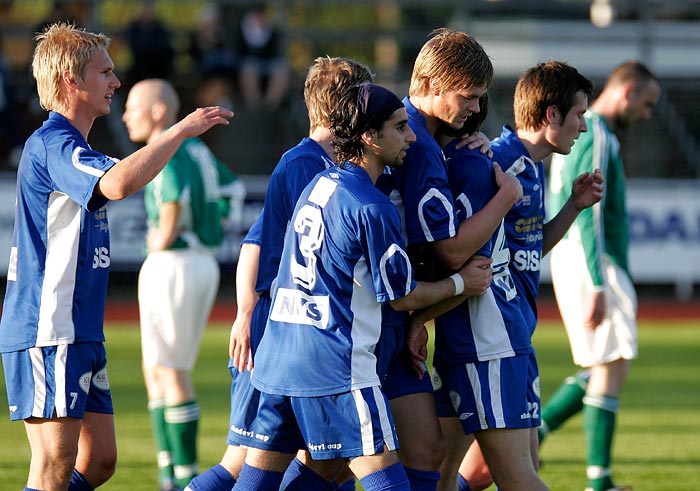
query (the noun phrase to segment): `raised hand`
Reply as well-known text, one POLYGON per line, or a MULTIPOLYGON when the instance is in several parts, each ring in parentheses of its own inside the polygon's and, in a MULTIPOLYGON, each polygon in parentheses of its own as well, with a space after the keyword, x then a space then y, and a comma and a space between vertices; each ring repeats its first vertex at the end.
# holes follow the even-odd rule
POLYGON ((600 169, 596 169, 592 174, 587 172, 580 175, 574 180, 572 188, 572 198, 575 208, 580 211, 593 205, 602 199, 604 187, 604 178, 600 169))

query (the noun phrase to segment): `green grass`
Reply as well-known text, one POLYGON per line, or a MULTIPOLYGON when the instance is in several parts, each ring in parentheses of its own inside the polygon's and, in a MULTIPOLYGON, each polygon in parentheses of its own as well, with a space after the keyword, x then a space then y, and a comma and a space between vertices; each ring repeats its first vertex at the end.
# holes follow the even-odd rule
MULTIPOLYGON (((640 327, 640 358, 634 364, 623 396, 615 445, 614 468, 618 481, 634 486, 635 491, 700 491, 700 325, 695 322, 665 324, 642 323, 640 327)), ((150 491, 156 489, 154 451, 146 409, 146 397, 140 371, 139 331, 132 326, 109 325, 107 329, 107 343, 109 375, 115 403, 119 456, 117 473, 102 489, 109 491, 150 491)), ((213 325, 207 330, 194 376, 202 411, 200 439, 200 464, 204 469, 217 463, 224 451, 229 409, 229 377, 227 368, 228 325, 213 325)), ((545 464, 541 472, 542 479, 554 490, 581 490, 585 487, 583 434, 581 428, 581 417, 577 416, 549 438, 542 449, 541 456, 545 464)), ((545 401, 562 379, 573 371, 564 330, 558 323, 543 323, 534 337, 540 363, 542 395, 545 401)), ((24 484, 28 467, 29 452, 22 424, 10 422, 6 411, 0 421, 0 490, 21 490, 24 484)), ((0 406, 7 407, 4 380, 0 373, 0 406)))

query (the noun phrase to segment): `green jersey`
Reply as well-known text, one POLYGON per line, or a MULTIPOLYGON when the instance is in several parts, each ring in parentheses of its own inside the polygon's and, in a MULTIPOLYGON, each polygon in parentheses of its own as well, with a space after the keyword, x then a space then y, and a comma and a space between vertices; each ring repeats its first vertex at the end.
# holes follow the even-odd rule
POLYGON ((580 242, 584 251, 588 271, 594 287, 601 288, 605 286, 604 264, 603 259, 605 255, 629 274, 628 255, 629 232, 625 196, 625 177, 618 139, 609 127, 605 118, 589 109, 584 116, 589 130, 579 136, 569 155, 555 154, 552 159, 548 187, 548 216, 555 216, 569 198, 574 179, 582 173, 600 169, 605 179, 603 200, 593 206, 582 211, 565 236, 565 240, 575 240, 580 242))
POLYGON ((145 204, 149 228, 157 228, 159 224, 159 208, 163 203, 178 202, 180 209, 177 227, 181 232, 169 249, 178 249, 199 246, 215 248, 221 244, 223 237, 223 219, 228 215, 228 200, 222 196, 222 187, 236 180, 234 174, 214 156, 205 144, 199 138, 190 138, 185 141, 159 174, 145 188, 145 204))

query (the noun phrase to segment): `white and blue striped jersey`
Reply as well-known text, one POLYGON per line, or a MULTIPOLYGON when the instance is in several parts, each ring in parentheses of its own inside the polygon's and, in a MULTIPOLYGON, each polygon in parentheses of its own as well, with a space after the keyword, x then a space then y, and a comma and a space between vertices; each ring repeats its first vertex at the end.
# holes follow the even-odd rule
POLYGON ((296 206, 285 241, 282 259, 273 292, 270 314, 262 340, 257 350, 252 380, 256 388, 268 393, 301 397, 323 396, 379 385, 374 349, 382 330, 382 303, 405 296, 415 288, 411 265, 403 248, 398 213, 391 201, 375 187, 365 169, 347 164, 347 168, 335 167, 321 173, 306 187, 296 206))
POLYGON ((422 244, 450 238, 456 235, 456 222, 453 199, 447 177, 447 164, 442 149, 427 128, 425 118, 411 103, 407 96, 403 101, 407 111, 409 125, 416 135, 416 141, 409 147, 403 166, 393 170, 390 176, 381 176, 378 185, 396 204, 402 216, 407 244, 422 244))
MULTIPOLYGON (((520 300, 510 274, 510 256, 505 236, 503 221, 492 237, 476 255, 492 257, 493 283, 484 295, 469 298, 464 302, 435 320, 435 360, 440 364, 460 364, 504 358, 531 352, 530 333, 521 312, 520 300)), ((462 222, 483 208, 498 191, 491 160, 477 150, 470 150, 465 147, 456 151, 454 141, 444 149, 448 159, 448 178, 455 201, 455 209, 458 222, 462 222)))
POLYGON ((14 232, 7 281, 7 287, 0 324, 0 351, 7 352, 30 348, 86 342, 104 342, 103 323, 110 254, 109 230, 104 198, 93 198, 93 190, 101 176, 114 165, 115 160, 92 149, 77 129, 62 115, 51 112, 46 122, 27 139, 17 174, 17 195, 14 232))
POLYGON ((537 299, 543 247, 543 228, 545 221, 545 174, 543 161, 534 162, 514 130, 507 125, 503 128, 501 136, 492 142, 493 160, 499 163, 505 172, 514 167, 514 171, 521 183, 523 190, 523 197, 511 209, 505 217, 506 237, 511 256, 511 273, 518 292, 523 298, 524 315, 532 333, 537 324, 537 299))

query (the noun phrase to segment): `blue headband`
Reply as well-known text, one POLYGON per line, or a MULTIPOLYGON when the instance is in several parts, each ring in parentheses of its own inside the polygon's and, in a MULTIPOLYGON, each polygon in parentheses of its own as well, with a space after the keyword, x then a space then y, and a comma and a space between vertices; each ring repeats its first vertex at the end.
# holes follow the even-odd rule
POLYGON ((358 127, 363 132, 382 123, 387 119, 398 109, 404 107, 403 103, 395 94, 383 87, 375 84, 367 83, 363 83, 360 87, 358 95, 359 110, 358 127))

